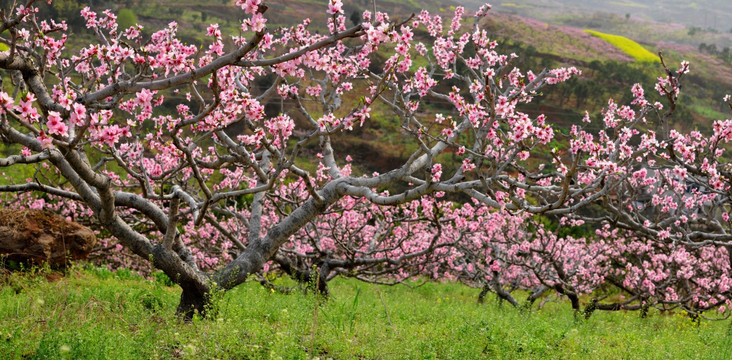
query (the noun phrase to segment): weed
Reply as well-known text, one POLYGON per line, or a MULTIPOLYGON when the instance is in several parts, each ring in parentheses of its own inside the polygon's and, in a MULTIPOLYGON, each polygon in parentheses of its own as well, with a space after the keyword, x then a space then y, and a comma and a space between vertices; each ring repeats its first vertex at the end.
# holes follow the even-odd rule
POLYGON ((164 272, 160 271, 155 271, 152 275, 156 283, 162 286, 170 287, 175 286, 175 284, 164 272))

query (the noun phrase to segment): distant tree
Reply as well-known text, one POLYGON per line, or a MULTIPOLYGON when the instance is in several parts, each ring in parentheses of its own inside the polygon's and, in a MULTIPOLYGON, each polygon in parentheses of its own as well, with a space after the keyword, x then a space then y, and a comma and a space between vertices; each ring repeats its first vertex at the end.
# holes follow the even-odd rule
POLYGON ((118 13, 117 17, 117 21, 120 28, 125 30, 137 24, 138 20, 136 15, 134 11, 130 9, 121 9, 118 13))
POLYGON ((575 108, 579 109, 583 107, 586 102, 589 95, 590 95, 589 88, 587 81, 578 81, 576 85, 574 86, 573 90, 573 94, 575 97, 576 102, 575 103, 575 108))
POLYGON ((79 17, 79 12, 84 7, 76 1, 72 0, 59 0, 51 3, 50 8, 52 16, 58 19, 66 21, 69 26, 75 31, 79 31, 83 29, 85 25, 83 19, 79 17))
POLYGON ((350 16, 350 19, 353 25, 358 25, 362 22, 362 18, 361 14, 362 13, 357 10, 353 10, 353 11, 350 16))
POLYGON ((732 52, 730 51, 730 47, 726 47, 721 51, 720 55, 723 60, 728 63, 732 63, 732 52))

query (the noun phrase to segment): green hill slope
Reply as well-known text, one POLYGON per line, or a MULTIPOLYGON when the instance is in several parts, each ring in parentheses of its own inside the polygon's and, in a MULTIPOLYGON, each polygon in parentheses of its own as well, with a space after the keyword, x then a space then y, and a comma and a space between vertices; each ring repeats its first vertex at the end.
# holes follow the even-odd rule
MULTIPOLYGON (((631 55, 644 54, 643 59, 651 59, 659 50, 663 51, 669 63, 676 63, 684 59, 692 63, 692 73, 687 77, 677 118, 676 127, 709 128, 712 120, 730 116, 721 99, 732 87, 732 66, 713 56, 699 52, 695 47, 667 42, 642 42, 629 52, 584 31, 590 26, 580 27, 550 25, 543 21, 492 11, 482 22, 492 38, 499 40, 499 51, 506 53, 514 52, 521 56, 518 66, 525 70, 539 71, 543 68, 569 65, 581 67, 583 76, 546 91, 531 108, 523 110, 533 114, 544 113, 553 121, 567 127, 579 121, 586 110, 596 115, 611 97, 620 102, 629 102, 629 88, 638 81, 651 90, 656 77, 663 75, 659 65, 645 63, 636 63, 631 55)), ((100 1, 94 3, 101 8, 110 6, 117 11, 129 9, 149 31, 164 27, 171 21, 178 21, 181 38, 190 43, 203 43, 206 25, 219 22, 224 33, 238 33, 239 23, 242 13, 228 0, 212 2, 187 0, 174 1, 166 0, 148 1, 128 0, 123 2, 100 1)), ((339 138, 334 145, 353 150, 352 156, 362 165, 362 171, 383 171, 389 169, 409 152, 394 124, 392 112, 383 107, 364 127, 339 138)), ((295 24, 309 17, 315 30, 326 22, 327 0, 277 0, 267 2, 269 9, 266 14, 270 29, 295 24)), ((446 18, 450 17, 455 4, 436 0, 385 0, 376 2, 377 10, 389 12, 395 18, 405 18, 423 7, 446 18)), ((91 38, 76 14, 84 3, 69 0, 52 2, 51 10, 61 17, 66 16, 76 36, 72 37, 72 46, 86 46, 91 38)), ((372 0, 354 0, 343 5, 348 17, 374 7, 372 0)), ((649 32, 648 23, 627 21, 624 32, 612 32, 619 34, 649 32)), ((658 27, 660 32, 667 31, 667 27, 658 27)), ((583 18, 573 19, 581 24, 583 18)))

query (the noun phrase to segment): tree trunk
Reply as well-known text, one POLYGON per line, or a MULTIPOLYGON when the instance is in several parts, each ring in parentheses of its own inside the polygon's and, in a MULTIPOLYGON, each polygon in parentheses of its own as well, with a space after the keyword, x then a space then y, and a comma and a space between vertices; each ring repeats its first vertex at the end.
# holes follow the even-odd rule
POLYGON ((561 284, 557 284, 554 288, 559 293, 563 295, 567 296, 571 303, 572 308, 575 312, 579 312, 580 310, 580 302, 579 298, 575 292, 574 291, 570 291, 564 288, 561 284))
POLYGON ((318 289, 319 294, 327 298, 329 295, 329 289, 327 281, 328 277, 330 273, 330 267, 328 262, 326 259, 318 270, 317 291, 318 289))
POLYGON ((570 300, 573 310, 578 311, 580 310, 580 303, 579 298, 576 294, 572 293, 568 293, 567 295, 570 300))
POLYGON ((211 310, 210 297, 209 292, 202 289, 194 283, 185 283, 180 285, 183 291, 182 291, 178 308, 176 313, 186 321, 191 321, 193 317, 196 313, 202 317, 206 317, 208 311, 211 310))
POLYGON ((549 288, 543 285, 539 287, 534 289, 528 296, 525 305, 525 307, 530 308, 533 306, 534 302, 546 292, 549 288))
POLYGON ((585 319, 588 320, 597 308, 598 301, 595 297, 591 302, 587 304, 583 312, 584 316, 585 319))
POLYGON ((327 259, 321 263, 317 269, 297 269, 285 256, 276 256, 274 259, 280 266, 283 271, 295 280, 303 284, 327 298, 329 294, 329 288, 327 282, 328 277, 331 271, 329 263, 327 259))
POLYGON ((511 294, 504 289, 498 280, 499 275, 497 271, 494 271, 492 280, 493 286, 493 290, 495 291, 499 298, 508 302, 514 307, 518 307, 518 302, 513 298, 511 294))
MULTIPOLYGON (((205 318, 207 312, 211 309, 210 302, 211 298, 212 284, 211 280, 204 274, 187 264, 177 253, 161 244, 157 244, 154 248, 152 257, 154 266, 161 270, 174 282, 182 288, 182 292, 179 305, 177 309, 177 314, 183 317, 185 321, 190 321, 196 313, 205 318)), ((213 287, 218 289, 218 286, 213 287)))
POLYGON ((485 298, 489 291, 490 291, 490 287, 488 284, 484 284, 484 285, 478 297, 478 302, 479 304, 483 304, 485 302, 485 298))

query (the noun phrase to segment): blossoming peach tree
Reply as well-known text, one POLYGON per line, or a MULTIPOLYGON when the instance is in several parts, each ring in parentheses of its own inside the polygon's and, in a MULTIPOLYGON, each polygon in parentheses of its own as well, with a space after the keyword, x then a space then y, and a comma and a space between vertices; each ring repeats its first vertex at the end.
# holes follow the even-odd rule
POLYGON ((344 274, 375 281, 427 274, 490 281, 505 269, 507 282, 545 286, 575 294, 591 291, 612 274, 634 273, 619 282, 637 302, 661 295, 677 304, 717 306, 730 298, 729 171, 723 155, 730 136, 730 120, 715 123, 713 137, 675 132, 668 123, 678 96, 678 81, 688 70, 688 63, 660 78, 656 89, 667 98, 667 109, 646 99, 641 85, 633 86, 634 104, 620 106, 611 101, 604 112, 603 131, 592 133, 574 125, 567 136, 569 150, 549 151, 556 132, 544 115, 533 117, 519 110, 546 86, 564 81, 581 72, 573 67, 531 72, 513 67, 514 54, 502 54, 478 21, 490 7, 480 8, 472 25, 464 24, 465 12, 459 6, 448 21, 425 11, 399 23, 384 13, 364 11, 361 25, 347 27, 340 0, 330 0, 325 34, 309 29, 310 20, 288 28, 267 29, 266 6, 259 0, 236 1, 242 10, 241 32, 226 38, 216 23, 207 28, 208 43, 200 48, 179 41, 175 23, 146 37, 140 25, 121 30, 112 11, 97 13, 86 8, 81 13, 96 42, 73 53, 66 48, 66 23, 43 18, 31 1, 1 13, 0 40, 9 47, 0 56, 7 91, 0 92, 0 136, 5 144, 16 144, 19 153, 0 159, 0 167, 37 165, 36 176, 31 181, 0 186, 0 191, 73 201, 76 205, 55 205, 88 213, 116 242, 164 272, 183 289, 178 311, 186 317, 205 311, 210 291, 231 289, 274 261, 284 268, 297 262, 321 265, 320 278, 344 274), (404 163, 384 173, 352 174, 347 154, 336 154, 331 139, 365 124, 377 107, 392 115, 413 151, 404 163), (474 234, 500 231, 500 221, 475 220, 475 216, 491 217, 496 210, 517 224, 535 214, 563 217, 565 223, 602 222, 643 239, 639 245, 620 236, 603 240, 622 250, 612 253, 586 239, 557 240, 550 234, 523 234, 517 250, 494 235, 479 237, 474 234), (476 201, 476 210, 439 200, 447 194, 462 194, 476 201), (617 256, 625 251, 643 256, 611 264, 593 255, 617 256), (702 280, 695 278, 690 263, 713 264, 702 280), (266 104, 289 104, 278 114, 266 114, 266 104), (461 159, 459 166, 443 166, 446 152, 461 159), (589 206, 602 207, 601 218, 578 211, 589 206), (448 103, 450 110, 430 111, 432 100, 448 103), (378 56, 387 56, 381 67, 372 61, 378 56), (256 86, 263 78, 272 80, 263 88, 256 86), (485 250, 502 248, 500 257, 485 250))

